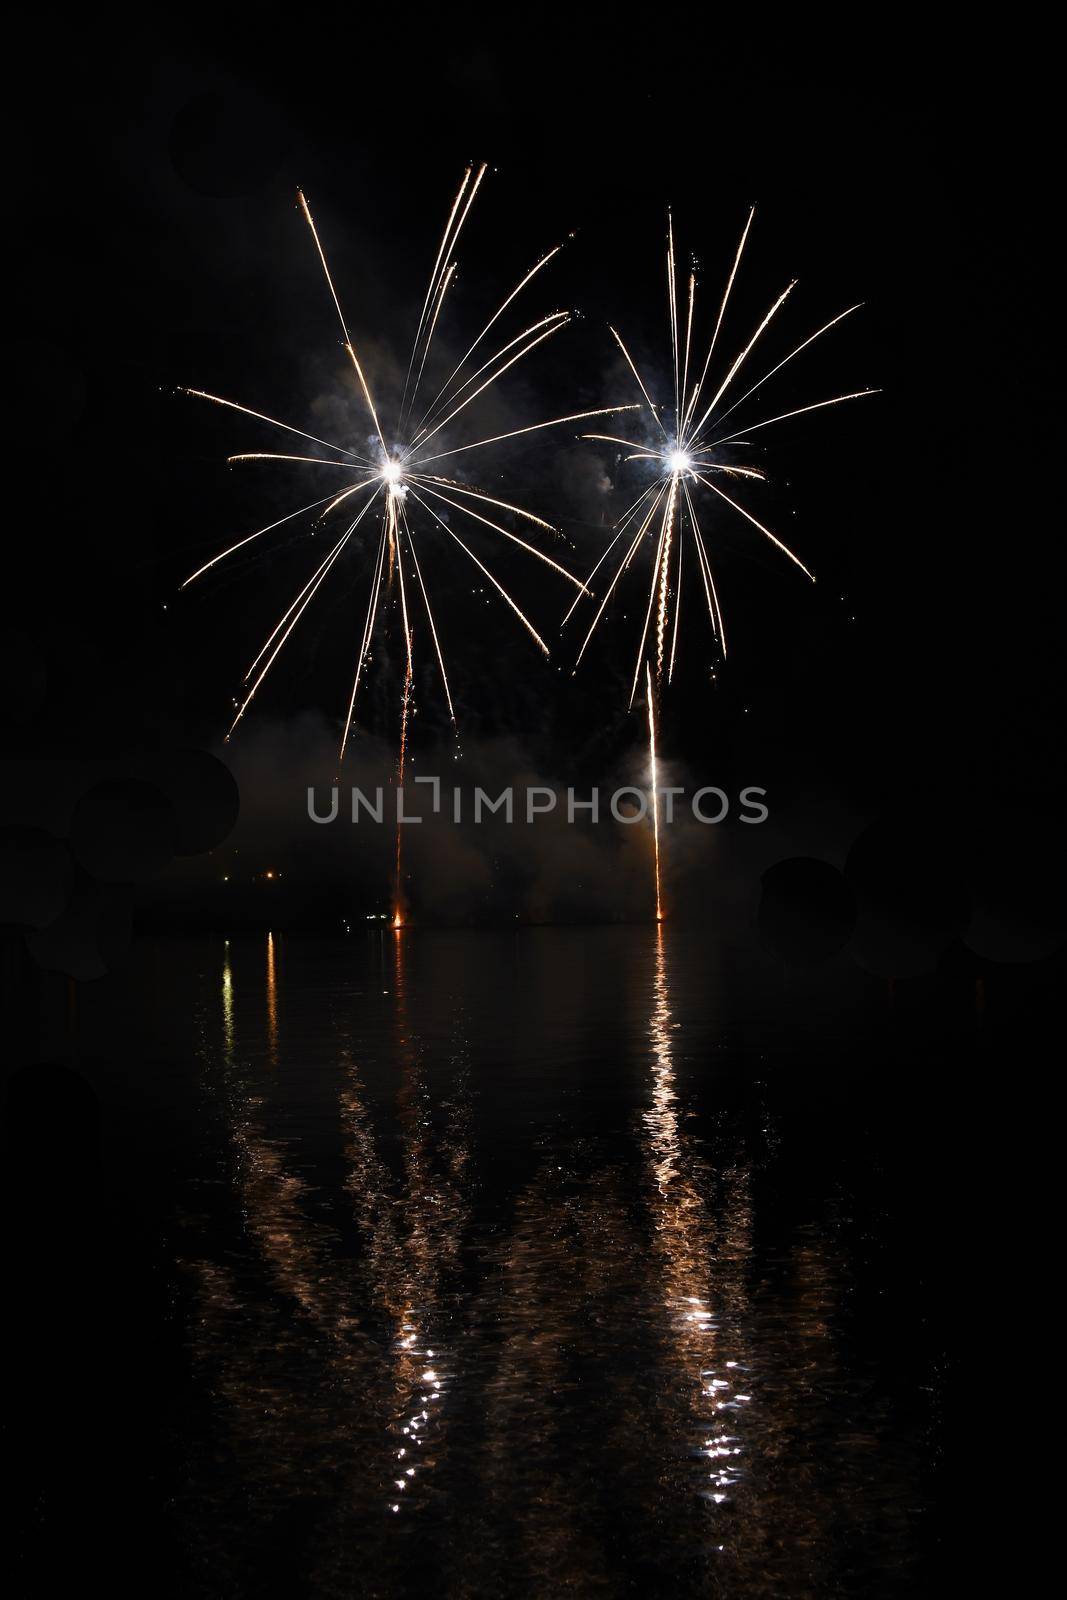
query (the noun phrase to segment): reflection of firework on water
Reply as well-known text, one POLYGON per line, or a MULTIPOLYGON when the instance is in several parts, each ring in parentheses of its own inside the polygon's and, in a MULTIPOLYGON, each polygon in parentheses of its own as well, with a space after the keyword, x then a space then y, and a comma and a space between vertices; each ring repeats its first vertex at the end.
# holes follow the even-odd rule
POLYGON ((333 453, 329 455, 246 452, 229 458, 235 462, 281 461, 337 470, 343 476, 338 491, 302 506, 234 543, 189 576, 188 585, 229 555, 284 524, 316 512, 318 525, 330 517, 339 531, 327 553, 277 623, 245 675, 245 693, 229 731, 240 722, 292 632, 356 532, 373 509, 379 522, 368 598, 340 746, 342 758, 352 730, 356 698, 367 667, 384 594, 395 590, 402 618, 405 666, 400 709, 399 774, 402 780, 412 700, 415 604, 420 600, 453 724, 455 716, 442 647, 415 543, 415 528, 436 534, 474 564, 547 657, 548 647, 516 600, 451 525, 451 517, 463 517, 515 545, 553 569, 581 593, 583 586, 561 565, 499 520, 501 513, 540 530, 554 532, 550 524, 528 510, 445 475, 456 457, 565 423, 637 407, 606 407, 548 420, 468 442, 446 444, 443 434, 472 403, 528 354, 567 325, 571 313, 558 310, 533 322, 483 359, 483 341, 526 286, 561 249, 558 245, 542 256, 503 300, 427 405, 418 399, 431 345, 448 291, 456 276, 454 250, 487 167, 467 168, 448 218, 419 318, 402 395, 392 428, 383 421, 355 349, 315 223, 302 192, 298 199, 318 254, 372 431, 368 455, 326 440, 227 399, 190 388, 183 391, 237 411, 333 453))
MULTIPOLYGON (((746 444, 750 434, 784 420, 875 392, 870 389, 835 396, 738 426, 726 421, 797 355, 859 307, 853 305, 817 329, 734 399, 737 375, 796 284, 792 281, 775 301, 716 383, 711 382, 713 360, 753 216, 750 211, 734 258, 703 360, 694 351, 695 272, 690 272, 684 310, 680 307, 672 225, 668 222, 667 271, 674 399, 669 409, 656 405, 621 336, 611 330, 642 396, 641 408, 650 417, 650 440, 643 442, 605 434, 585 435, 625 448, 624 460, 651 464, 653 476, 613 529, 610 541, 586 580, 587 590, 614 552, 622 548, 609 580, 597 586, 597 609, 580 646, 575 665, 579 664, 618 584, 647 541, 654 551, 648 598, 630 691, 631 707, 645 660, 659 687, 672 679, 677 651, 685 543, 690 546, 713 631, 724 659, 726 654, 725 631, 704 529, 698 516, 700 501, 722 504, 752 525, 811 580, 815 578, 797 555, 725 488, 735 480, 761 480, 766 476, 759 467, 724 461, 720 453, 725 447, 746 444)), ((582 597, 580 590, 567 614, 567 621, 582 597)))

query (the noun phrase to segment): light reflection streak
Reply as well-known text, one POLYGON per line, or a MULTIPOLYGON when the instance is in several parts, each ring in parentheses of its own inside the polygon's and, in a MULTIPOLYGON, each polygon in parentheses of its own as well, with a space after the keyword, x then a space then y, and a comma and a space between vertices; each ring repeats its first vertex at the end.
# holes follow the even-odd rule
POLYGON ((445 1403, 455 1361, 445 1308, 451 1274, 457 1269, 467 1213, 465 1181, 470 1152, 462 1073, 450 1096, 438 1107, 445 1124, 439 1136, 434 1127, 434 1101, 424 1075, 422 1045, 409 1020, 407 967, 411 951, 411 934, 405 929, 391 933, 392 1019, 395 1053, 401 1072, 397 1104, 402 1166, 398 1183, 379 1155, 365 1090, 354 1062, 350 1062, 340 1104, 349 1168, 347 1187, 366 1254, 366 1292, 384 1320, 390 1393, 384 1443, 394 1471, 385 1488, 390 1513, 398 1515, 421 1484, 424 1473, 438 1466, 447 1440, 448 1409, 445 1403))
POLYGON ((268 931, 266 947, 266 991, 268 1051, 272 1064, 276 1066, 278 1061, 278 1019, 277 996, 276 953, 274 935, 268 931))
POLYGON ((233 981, 230 953, 229 940, 225 940, 221 984, 221 995, 223 1019, 223 1033, 226 1062, 232 1064, 235 1039, 233 981))
POLYGON ((744 1168, 730 1174, 718 1223, 706 1197, 711 1178, 683 1127, 676 1082, 675 1041, 665 928, 656 926, 649 1023, 652 1075, 649 1106, 642 1115, 653 1227, 652 1248, 656 1259, 671 1363, 683 1378, 690 1403, 671 1425, 680 1428, 686 1449, 703 1459, 700 1492, 713 1507, 725 1504, 743 1480, 746 1424, 742 1417, 752 1398, 752 1362, 741 1357, 736 1330, 744 1325, 747 1310, 742 1273, 751 1249, 752 1217, 744 1168))

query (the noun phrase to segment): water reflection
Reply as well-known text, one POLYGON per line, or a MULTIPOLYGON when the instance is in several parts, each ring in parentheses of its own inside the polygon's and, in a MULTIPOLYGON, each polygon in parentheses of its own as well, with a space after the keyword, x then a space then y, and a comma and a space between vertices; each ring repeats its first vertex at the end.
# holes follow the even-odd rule
POLYGON ((235 1038, 234 1029, 234 1010, 233 977, 230 959, 230 947, 228 939, 224 946, 221 980, 221 995, 224 1060, 227 1067, 232 1069, 235 1038))
MULTIPOLYGON (((444 1297, 459 1258, 461 1236, 467 1215, 463 1176, 470 1157, 463 1071, 455 1073, 451 1093, 436 1107, 423 1073, 423 1046, 409 1016, 406 963, 410 933, 397 929, 389 935, 393 978, 393 1049, 397 1070, 397 1105, 401 1168, 396 1180, 379 1155, 365 1089, 355 1057, 348 1059, 340 1103, 349 1169, 345 1182, 366 1254, 365 1293, 381 1318, 393 1393, 385 1431, 393 1467, 385 1498, 393 1516, 410 1507, 427 1473, 441 1461, 447 1438, 447 1394, 454 1361, 444 1297)), ((456 1053, 462 1058, 462 1034, 456 1033, 456 1053)))
POLYGON ((715 1507, 724 1504, 743 1477, 744 1409, 752 1402, 753 1365, 737 1339, 747 1311, 743 1268, 750 1254, 752 1218, 748 1169, 744 1158, 732 1164, 725 1178, 718 1228, 710 1208, 711 1176, 697 1148, 682 1130, 673 1051, 676 1025, 671 1011, 665 928, 656 929, 650 1025, 652 1076, 649 1107, 643 1116, 652 1223, 651 1242, 666 1319, 665 1361, 678 1373, 674 1392, 689 1399, 673 1422, 683 1451, 701 1461, 699 1488, 715 1507))
POLYGON ((663 926, 628 934, 598 961, 551 937, 525 950, 386 930, 358 951, 299 953, 224 948, 200 1023, 205 1117, 219 1128, 218 1162, 185 1240, 193 1304, 187 1323, 197 1402, 184 1425, 183 1539, 196 1548, 203 1594, 541 1596, 679 1592, 801 1596, 874 1591, 863 1574, 904 1570, 913 1541, 914 1457, 897 1439, 869 1370, 842 1356, 842 1301, 853 1273, 834 1197, 810 1211, 784 1209, 768 1185, 784 1137, 754 1084, 731 1096, 712 1047, 714 986, 663 926))
POLYGON ((278 1051, 278 1016, 276 954, 275 941, 273 933, 268 931, 266 945, 266 990, 268 1053, 273 1064, 277 1065, 278 1051))

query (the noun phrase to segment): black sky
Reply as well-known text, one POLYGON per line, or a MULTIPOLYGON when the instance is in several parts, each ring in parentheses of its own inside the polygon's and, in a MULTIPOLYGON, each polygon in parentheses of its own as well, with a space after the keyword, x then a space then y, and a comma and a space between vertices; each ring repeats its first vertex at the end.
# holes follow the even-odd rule
MULTIPOLYGON (((486 158, 493 169, 470 227, 455 315, 464 327, 551 242, 576 233, 530 307, 577 306, 583 319, 534 358, 487 416, 525 419, 617 397, 624 384, 605 325, 615 321, 652 362, 667 349, 662 244, 668 204, 683 252, 695 252, 710 305, 750 203, 759 207, 738 299, 737 337, 791 276, 800 278, 783 335, 797 338, 855 299, 865 305, 781 386, 787 405, 874 384, 883 394, 767 436, 772 485, 761 504, 820 577, 814 590, 743 525, 723 524, 718 561, 733 652, 713 688, 697 617, 663 737, 693 770, 775 785, 797 804, 832 802, 857 815, 903 804, 951 828, 963 796, 1048 811, 1058 800, 1059 600, 1054 582, 1053 403, 1039 237, 1051 167, 1040 81, 977 41, 949 52, 898 30, 863 39, 800 24, 754 43, 694 18, 683 41, 661 20, 525 30, 454 23, 433 37, 396 20, 338 28, 309 18, 283 36, 266 24, 228 35, 192 25, 114 37, 89 29, 58 52, 38 34, 24 42, 20 154, 9 176, 16 284, 11 303, 20 487, 27 506, 13 522, 7 620, 37 638, 50 661, 49 704, 30 740, 113 749, 153 736, 216 744, 245 664, 308 568, 297 543, 178 600, 180 578, 222 543, 297 502, 282 476, 239 477, 222 464, 226 451, 267 444, 262 432, 174 396, 179 383, 214 389, 298 422, 334 395, 342 363, 329 305, 293 197, 299 182, 313 200, 356 335, 380 371, 388 349, 405 349, 442 220, 465 161, 486 158)), ((633 738, 624 711, 637 607, 613 624, 583 677, 543 665, 505 613, 465 609, 465 587, 439 571, 468 737, 517 736, 540 766, 596 777, 633 738)), ((312 711, 332 727, 342 712, 359 591, 355 571, 308 620, 262 707, 276 724, 312 711)), ((607 458, 563 440, 499 458, 505 481, 567 529, 581 566, 599 550, 597 478, 607 458)), ((561 611, 559 588, 517 565, 534 613, 549 628, 561 611)), ((419 737, 429 746, 445 731, 435 684, 426 677, 419 737)), ((387 670, 366 711, 387 736, 392 704, 387 670)))

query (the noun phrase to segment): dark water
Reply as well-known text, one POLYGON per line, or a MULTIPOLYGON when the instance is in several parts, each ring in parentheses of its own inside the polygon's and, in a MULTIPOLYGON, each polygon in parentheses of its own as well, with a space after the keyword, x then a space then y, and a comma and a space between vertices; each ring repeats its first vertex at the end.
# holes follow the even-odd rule
POLYGON ((129 1465, 165 1482, 160 1518, 172 1591, 193 1596, 897 1595, 923 1587, 935 1542, 942 1358, 930 1209, 931 1087, 878 1044, 892 1020, 881 988, 792 997, 774 974, 745 975, 726 954, 667 924, 663 929, 525 930, 514 935, 376 931, 337 941, 250 938, 155 948, 141 1001, 170 1028, 171 1067, 137 1093, 165 1101, 168 1151, 155 1181, 167 1329, 142 1401, 154 1415, 149 1460, 129 1465))

